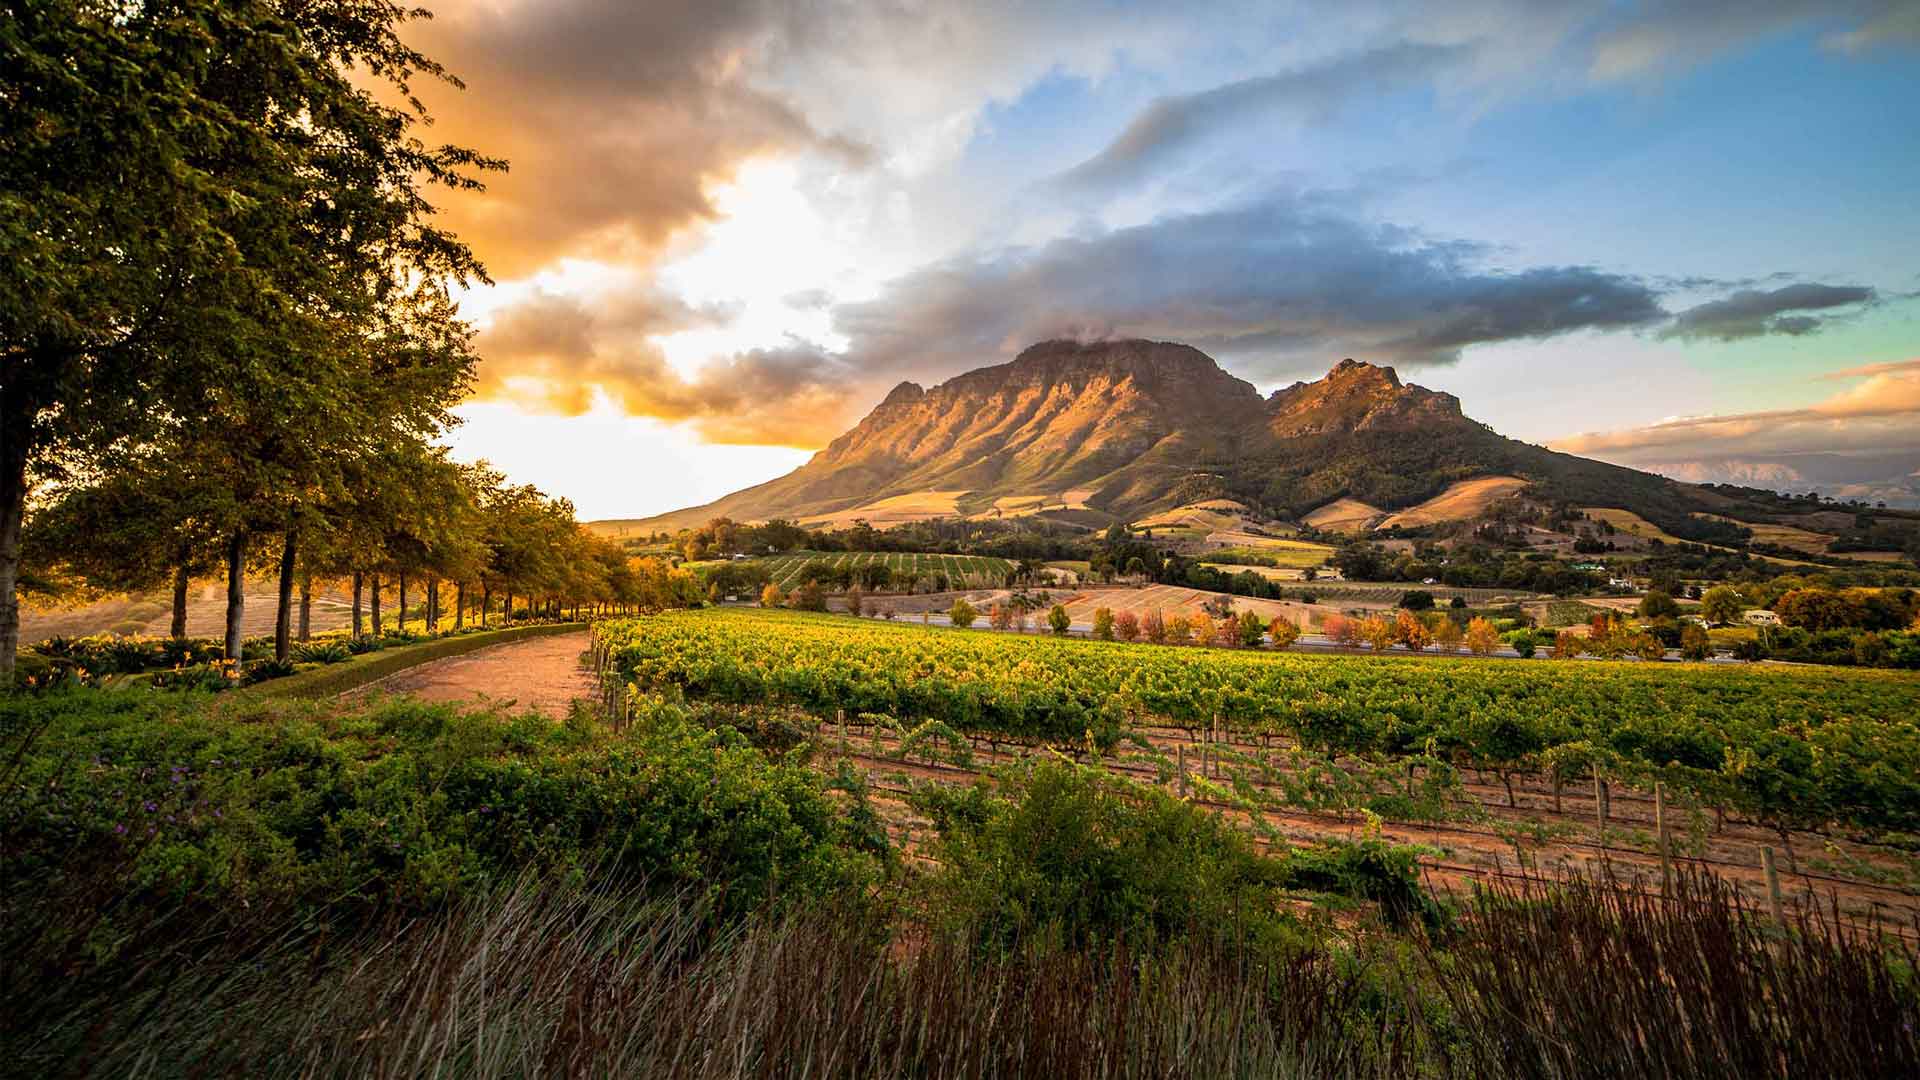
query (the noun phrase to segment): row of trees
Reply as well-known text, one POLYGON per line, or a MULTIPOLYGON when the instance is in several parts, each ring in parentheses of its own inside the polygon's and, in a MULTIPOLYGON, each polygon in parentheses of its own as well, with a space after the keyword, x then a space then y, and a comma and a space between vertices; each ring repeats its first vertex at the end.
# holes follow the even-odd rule
POLYGON ((107 589, 173 584, 177 632, 187 579, 222 572, 228 581, 227 655, 240 656, 244 576, 264 566, 279 574, 277 653, 286 655, 295 583, 335 574, 380 580, 423 579, 433 609, 441 580, 568 600, 620 597, 621 562, 577 530, 569 507, 431 449, 473 381, 472 330, 457 316, 452 289, 486 277, 482 264, 460 239, 434 225, 431 189, 473 189, 503 163, 461 146, 426 144, 415 81, 458 82, 399 36, 416 11, 394 4, 49 0, 8 9, 0 71, 0 413, 0 684, 11 679, 19 636, 19 585, 49 586, 66 574, 107 589))

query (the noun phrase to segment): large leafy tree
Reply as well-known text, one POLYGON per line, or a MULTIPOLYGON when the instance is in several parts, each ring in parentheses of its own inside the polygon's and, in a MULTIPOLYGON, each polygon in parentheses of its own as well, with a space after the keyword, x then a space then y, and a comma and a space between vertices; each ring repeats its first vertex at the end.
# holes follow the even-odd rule
POLYGON ((183 441, 205 432, 206 405, 229 405, 241 391, 278 396, 250 412, 230 459, 256 452, 234 477, 233 492, 279 491, 281 505, 235 504, 227 540, 230 565, 244 561, 249 536, 313 484, 283 484, 315 460, 296 444, 312 426, 273 429, 275 419, 296 419, 278 405, 293 394, 304 406, 339 402, 382 362, 396 366, 395 394, 413 377, 443 389, 395 423, 440 415, 466 370, 458 363, 413 367, 413 360, 463 339, 439 283, 482 273, 468 249, 431 224, 426 185, 475 186, 474 172, 498 164, 460 147, 429 148, 412 134, 423 117, 409 84, 446 74, 398 37, 411 12, 393 4, 347 0, 46 1, 0 9, 0 678, 10 677, 18 637, 17 572, 29 488, 169 431, 183 441), (361 83, 385 84, 400 105, 385 103, 361 83))

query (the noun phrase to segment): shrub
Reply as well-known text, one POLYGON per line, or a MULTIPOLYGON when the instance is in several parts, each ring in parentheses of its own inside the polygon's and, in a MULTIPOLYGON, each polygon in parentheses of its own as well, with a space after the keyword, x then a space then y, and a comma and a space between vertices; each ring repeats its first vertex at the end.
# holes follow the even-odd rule
POLYGON ((1048 625, 1054 635, 1059 636, 1067 636, 1071 626, 1071 619, 1063 605, 1055 604, 1050 610, 1048 616, 1048 625))
POLYGON ((1693 661, 1702 661, 1711 656, 1712 651, 1710 639, 1704 626, 1694 622, 1688 622, 1681 629, 1679 646, 1683 658, 1693 661))
POLYGON ((956 598, 948 613, 949 622, 955 627, 964 628, 970 627, 976 619, 978 614, 975 608, 963 598, 956 598))
POLYGON ((1275 648, 1288 648, 1298 640, 1300 630, 1297 624, 1283 616, 1274 616, 1267 628, 1268 635, 1275 648))
POLYGON ((1430 610, 1436 605, 1432 593, 1424 590, 1413 590, 1402 593, 1397 605, 1402 609, 1412 611, 1419 611, 1430 610))
POLYGON ((1123 611, 1115 618, 1114 629, 1120 640, 1131 642, 1136 640, 1141 635, 1141 620, 1133 611, 1123 611))
POLYGON ((1531 659, 1537 652, 1537 641, 1532 631, 1523 629, 1516 631, 1509 635, 1508 642, 1516 651, 1519 656, 1524 659, 1531 659))
POLYGON ((1168 641, 1168 633, 1167 620, 1159 609, 1155 609, 1148 612, 1142 621, 1142 632, 1148 642, 1159 644, 1168 641))
POLYGON ((1098 607, 1093 614, 1092 633, 1097 640, 1114 641, 1116 624, 1114 615, 1111 609, 1107 607, 1098 607))
POLYGON ((847 613, 857 618, 864 613, 864 592, 857 586, 847 590, 846 597, 847 613))

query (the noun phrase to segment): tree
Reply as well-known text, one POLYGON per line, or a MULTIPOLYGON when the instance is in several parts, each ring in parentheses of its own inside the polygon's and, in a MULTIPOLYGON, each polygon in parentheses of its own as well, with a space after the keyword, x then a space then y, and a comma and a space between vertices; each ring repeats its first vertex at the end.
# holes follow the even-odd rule
POLYGON ((1363 620, 1360 627, 1359 636, 1376 652, 1383 652, 1393 644, 1396 637, 1396 622, 1377 613, 1363 620))
POLYGON ((1014 612, 1011 606, 1000 602, 995 602, 991 607, 989 613, 989 624, 993 629, 1004 631, 1012 628, 1014 612))
POLYGON ((1104 641, 1113 641, 1115 637, 1115 618, 1111 608, 1103 606, 1095 609, 1092 624, 1092 633, 1094 638, 1104 641))
POLYGON ((1788 591, 1772 607, 1786 625, 1815 631, 1841 629, 1860 625, 1864 616, 1864 608, 1855 597, 1833 590, 1818 588, 1799 588, 1788 591))
POLYGON ((1411 652, 1422 652, 1431 641, 1431 633, 1423 620, 1411 610, 1402 608, 1396 617, 1395 636, 1397 642, 1404 645, 1411 652))
MULTIPOLYGON (((402 356, 423 340, 452 341, 445 281, 482 277, 479 265, 459 241, 429 225, 422 185, 477 186, 469 172, 499 165, 457 147, 428 148, 411 130, 426 119, 408 80, 446 78, 440 66, 400 43, 396 27, 413 14, 399 5, 98 4, 53 0, 8 12, 8 63, 0 66, 0 205, 0 428, 0 679, 11 675, 16 645, 18 540, 29 482, 60 479, 160 434, 197 449, 191 428, 252 395, 249 428, 231 432, 239 458, 223 539, 229 574, 229 652, 238 655, 239 577, 255 530, 282 533, 280 563, 290 565, 296 550, 289 514, 323 488, 302 466, 327 456, 301 438, 325 420, 363 440, 371 435, 327 407, 347 402, 374 360, 402 356), (256 438, 279 422, 278 442, 256 438), (368 79, 395 93, 369 94, 368 79), (273 483, 288 472, 300 483, 273 483)), ((401 396, 410 384, 402 369, 388 385, 401 396)))
POLYGON ((1403 593, 1398 602, 1400 608, 1411 611, 1421 611, 1430 610, 1436 605, 1432 593, 1422 590, 1413 590, 1403 593))
POLYGON ((1679 613, 1679 605, 1669 593, 1658 590, 1653 590, 1644 595, 1638 605, 1638 614, 1644 619, 1675 618, 1679 613))
POLYGON ((1142 633, 1147 641, 1156 644, 1163 643, 1168 640, 1168 630, 1166 618, 1158 608, 1149 611, 1142 620, 1142 633))
POLYGON ((1297 624, 1283 616, 1275 616, 1270 622, 1267 629, 1269 638, 1276 649, 1291 647, 1297 640, 1300 632, 1297 624))
POLYGON ((760 605, 765 608, 774 608, 782 606, 785 598, 778 586, 770 581, 762 589, 760 595, 760 605))
POLYGON ((1729 585, 1717 585, 1707 590, 1701 597, 1701 615, 1711 625, 1723 625, 1739 622, 1746 606, 1745 601, 1739 591, 1729 585))
POLYGON ((818 582, 806 582, 794 593, 792 605, 795 609, 814 612, 823 612, 827 610, 825 593, 818 582))
POLYGON ((1537 652, 1537 640, 1531 630, 1523 629, 1513 633, 1510 642, 1519 657, 1523 659, 1531 659, 1537 652))
POLYGON ((1586 639, 1572 629, 1561 629, 1554 639, 1553 659, 1576 659, 1585 651, 1586 639))
POLYGON ((1262 642, 1266 632, 1266 626, 1254 611, 1245 611, 1238 618, 1238 640, 1241 645, 1249 648, 1258 647, 1262 642))
POLYGON ((1164 631, 1165 639, 1170 644, 1186 644, 1192 639, 1192 626, 1187 616, 1177 611, 1165 619, 1164 631))
POLYGON ((1064 606, 1055 603, 1050 610, 1048 616, 1048 624, 1054 636, 1067 636, 1071 625, 1070 617, 1064 606))
POLYGON ((845 596, 848 614, 857 618, 864 614, 864 592, 857 586, 848 590, 845 596))
POLYGON ((1435 645, 1446 652, 1457 652, 1464 636, 1461 624, 1452 618, 1442 618, 1435 624, 1433 638, 1435 645))
POLYGON ((1497 649, 1500 643, 1499 632, 1490 621, 1482 617, 1475 617, 1470 621, 1465 634, 1465 641, 1470 652, 1477 656, 1489 656, 1497 649))
POLYGON ((949 620, 952 626, 964 629, 970 627, 977 617, 977 610, 963 598, 956 598, 948 613, 949 620))
POLYGON ((1645 661, 1658 661, 1664 659, 1666 651, 1664 644, 1657 638, 1651 634, 1642 632, 1634 635, 1631 644, 1631 648, 1635 655, 1645 661))
POLYGON ((1123 641, 1130 642, 1137 640, 1141 633, 1141 620, 1132 610, 1124 610, 1115 617, 1114 630, 1118 638, 1123 641))
POLYGON ((1692 661, 1702 661, 1708 659, 1712 652, 1710 638, 1705 627, 1696 622, 1690 621, 1682 625, 1680 651, 1683 658, 1692 661))

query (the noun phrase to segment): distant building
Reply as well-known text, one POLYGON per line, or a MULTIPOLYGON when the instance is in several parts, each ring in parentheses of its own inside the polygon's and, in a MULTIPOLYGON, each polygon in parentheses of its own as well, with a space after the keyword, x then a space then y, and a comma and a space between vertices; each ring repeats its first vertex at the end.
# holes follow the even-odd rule
POLYGON ((1743 613, 1743 619, 1747 624, 1757 626, 1781 626, 1781 619, 1775 612, 1765 609, 1750 609, 1743 613))
POLYGON ((1571 568, 1575 571, 1592 573, 1605 571, 1604 565, 1590 562, 1574 564, 1571 568))
POLYGON ((1630 578, 1610 577, 1607 583, 1610 588, 1621 590, 1632 590, 1634 587, 1634 582, 1630 578))

